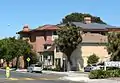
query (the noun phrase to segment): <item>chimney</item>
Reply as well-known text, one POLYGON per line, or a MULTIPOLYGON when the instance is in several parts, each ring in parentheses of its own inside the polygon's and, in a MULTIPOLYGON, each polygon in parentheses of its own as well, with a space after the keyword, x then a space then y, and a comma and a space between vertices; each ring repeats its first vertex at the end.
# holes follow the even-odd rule
POLYGON ((26 23, 26 25, 24 25, 23 30, 24 32, 28 32, 29 31, 29 27, 26 23))
POLYGON ((84 17, 84 23, 89 24, 87 23, 91 23, 91 17, 84 17))

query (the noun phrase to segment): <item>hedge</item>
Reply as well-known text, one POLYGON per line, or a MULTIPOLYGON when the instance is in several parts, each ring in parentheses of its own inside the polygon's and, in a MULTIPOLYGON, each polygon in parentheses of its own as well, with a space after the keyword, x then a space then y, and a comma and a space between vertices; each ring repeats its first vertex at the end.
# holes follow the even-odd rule
POLYGON ((89 78, 92 79, 100 79, 114 77, 120 77, 120 69, 115 69, 117 70, 105 70, 107 71, 103 70, 94 70, 89 73, 89 78))

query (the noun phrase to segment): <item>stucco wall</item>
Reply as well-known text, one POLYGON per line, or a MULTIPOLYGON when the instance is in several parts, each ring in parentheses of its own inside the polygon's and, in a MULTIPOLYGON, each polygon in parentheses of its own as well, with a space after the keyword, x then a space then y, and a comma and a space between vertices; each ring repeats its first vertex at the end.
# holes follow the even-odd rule
POLYGON ((100 63, 102 61, 108 60, 109 58, 108 51, 107 53, 106 46, 92 45, 83 45, 81 48, 82 54, 84 61, 84 66, 88 65, 87 64, 87 61, 88 57, 94 53, 95 54, 98 56, 99 56, 100 60, 99 58, 100 63))

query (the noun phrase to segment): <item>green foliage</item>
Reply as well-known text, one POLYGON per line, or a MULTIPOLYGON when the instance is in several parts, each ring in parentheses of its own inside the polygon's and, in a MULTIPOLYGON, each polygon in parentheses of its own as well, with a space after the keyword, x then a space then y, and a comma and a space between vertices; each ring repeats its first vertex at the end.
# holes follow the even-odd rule
POLYGON ((113 61, 120 61, 120 32, 113 32, 108 34, 108 39, 107 48, 108 52, 111 56, 110 60, 111 59, 113 61))
POLYGON ((94 54, 89 56, 87 61, 88 65, 97 63, 99 59, 99 57, 94 54))
MULTIPOLYGON (((32 64, 34 64, 38 62, 39 60, 36 53, 32 52, 30 53, 31 63, 32 64)), ((40 66, 40 63, 39 64, 40 66)))
POLYGON ((0 58, 6 60, 8 62, 12 60, 15 56, 14 54, 13 56, 13 51, 14 53, 13 48, 14 42, 13 42, 15 38, 14 37, 12 38, 7 38, 0 40, 0 58))
POLYGON ((31 51, 29 54, 25 54, 24 56, 24 60, 26 64, 26 68, 27 66, 27 62, 28 64, 27 59, 29 56, 30 60, 29 64, 35 64, 39 61, 36 53, 31 51))
POLYGON ((103 70, 94 70, 90 72, 89 75, 90 80, 91 79, 95 79, 106 78, 105 75, 105 71, 103 70))
POLYGON ((66 17, 62 19, 62 23, 75 22, 84 22, 84 17, 88 16, 92 18, 92 22, 96 23, 105 24, 107 24, 101 20, 100 17, 93 16, 89 14, 77 13, 72 13, 70 14, 66 16, 64 16, 66 17))
MULTIPOLYGON (((31 48, 32 48, 30 44, 27 43, 27 41, 24 41, 20 39, 15 39, 15 37, 9 37, 11 38, 7 38, 0 40, 0 58, 6 60, 8 64, 12 59, 15 59, 13 58, 17 57, 17 59, 21 56, 26 55, 24 54, 29 54, 31 52, 31 48)), ((17 61, 18 63, 18 60, 17 61)))
POLYGON ((108 71, 100 70, 94 70, 89 73, 89 78, 92 79, 100 79, 114 77, 120 77, 120 69, 116 69, 118 70, 106 70, 108 71))
POLYGON ((82 41, 82 38, 80 32, 81 29, 77 27, 68 25, 61 27, 60 28, 57 32, 58 36, 58 38, 59 39, 55 40, 55 42, 60 51, 64 53, 66 56, 67 54, 68 61, 70 61, 70 58, 71 54, 82 41))

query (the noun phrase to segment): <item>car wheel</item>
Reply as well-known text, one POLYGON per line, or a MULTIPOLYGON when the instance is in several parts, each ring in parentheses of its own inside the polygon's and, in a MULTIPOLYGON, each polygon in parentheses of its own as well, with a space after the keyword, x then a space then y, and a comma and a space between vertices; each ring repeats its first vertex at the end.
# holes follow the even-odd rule
POLYGON ((38 72, 41 73, 42 73, 42 71, 38 72))

